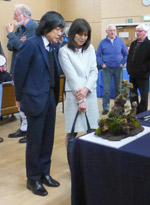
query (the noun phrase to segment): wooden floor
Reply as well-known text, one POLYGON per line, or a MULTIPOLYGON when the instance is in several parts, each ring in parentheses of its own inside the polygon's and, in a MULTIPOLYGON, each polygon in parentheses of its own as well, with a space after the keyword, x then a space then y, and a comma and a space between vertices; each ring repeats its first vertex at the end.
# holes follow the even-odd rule
MULTIPOLYGON (((66 158, 65 139, 65 131, 64 114, 60 111, 62 111, 61 106, 61 102, 58 106, 57 111, 56 129, 55 136, 55 140, 52 159, 52 164, 51 175, 61 183, 61 186, 57 188, 51 188, 45 186, 49 194, 44 197, 37 196, 27 189, 26 188, 25 158, 25 148, 26 144, 19 144, 18 141, 21 138, 13 138, 15 139, 8 138, 8 134, 16 131, 19 127, 19 120, 11 119, 13 120, 7 118, 0 122, 0 136, 4 138, 4 142, 0 144, 0 205, 36 205, 34 204, 43 205, 71 205, 70 199, 71 197, 71 190, 70 173, 68 167, 66 158)), ((102 108, 101 103, 101 99, 98 99, 100 111, 100 115, 102 108)))

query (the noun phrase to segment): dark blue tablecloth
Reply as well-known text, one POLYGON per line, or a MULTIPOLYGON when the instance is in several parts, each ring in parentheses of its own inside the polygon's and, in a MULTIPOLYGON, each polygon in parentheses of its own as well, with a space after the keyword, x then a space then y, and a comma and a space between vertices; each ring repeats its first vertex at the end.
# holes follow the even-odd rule
MULTIPOLYGON (((72 180, 72 205, 150 205, 150 134, 148 134, 118 149, 111 148, 106 146, 100 145, 77 139, 76 140, 73 153, 72 174, 71 178, 72 180)), ((137 116, 140 118, 150 114, 150 110, 137 116)), ((145 125, 145 121, 141 121, 141 124, 145 125)))

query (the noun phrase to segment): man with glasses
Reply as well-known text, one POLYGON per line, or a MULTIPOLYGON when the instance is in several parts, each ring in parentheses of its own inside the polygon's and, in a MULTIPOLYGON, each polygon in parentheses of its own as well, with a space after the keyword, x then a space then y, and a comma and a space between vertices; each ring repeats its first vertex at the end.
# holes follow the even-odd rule
POLYGON ((120 92, 120 86, 122 78, 123 72, 122 67, 123 69, 123 65, 126 63, 128 52, 127 54, 127 49, 123 41, 123 40, 116 36, 116 26, 112 24, 111 24, 107 26, 106 30, 107 36, 100 43, 96 52, 97 60, 98 65, 101 66, 102 70, 103 86, 104 90, 103 101, 103 110, 102 114, 105 115, 107 114, 109 110, 110 98, 110 94, 112 77, 114 77, 114 83, 115 97, 117 97, 120 92))
POLYGON ((48 193, 42 184, 51 187, 58 187, 60 184, 50 176, 51 158, 53 147, 56 112, 56 107, 58 103, 59 99, 60 70, 56 51, 53 46, 53 43, 58 43, 65 25, 65 21, 61 15, 56 12, 52 11, 46 13, 41 19, 38 27, 36 31, 36 35, 24 42, 18 51, 14 72, 14 79, 16 95, 17 104, 22 111, 26 113, 28 121, 27 136, 26 158, 27 188, 37 195, 44 196, 48 194, 48 193))
POLYGON ((149 84, 149 80, 150 60, 150 42, 148 38, 147 37, 148 27, 144 24, 139 24, 136 28, 136 32, 137 40, 133 41, 131 44, 127 61, 127 70, 128 72, 130 77, 130 81, 133 85, 133 89, 131 89, 131 92, 135 95, 131 95, 131 104, 132 106, 132 102, 136 101, 138 106, 137 109, 137 114, 141 113, 142 112, 147 111, 148 105, 148 100, 149 84), (137 89, 138 90, 139 88, 140 96, 141 96, 140 101, 139 101, 137 89))
MULTIPOLYGON (((35 35, 35 31, 37 27, 37 23, 32 19, 31 18, 31 11, 29 7, 23 4, 18 4, 15 6, 14 13, 14 19, 16 22, 17 29, 15 32, 15 27, 13 22, 9 23, 6 27, 8 42, 7 46, 8 50, 13 52, 12 55, 12 59, 10 72, 13 78, 14 78, 14 67, 16 59, 16 55, 19 48, 23 43, 25 40, 34 35, 35 35)), ((12 138, 17 137, 26 136, 27 126, 27 120, 25 114, 22 112, 20 112, 21 125, 19 129, 14 133, 9 134, 8 137, 12 138)), ((22 143, 26 142, 26 137, 20 139, 19 142, 22 143)))

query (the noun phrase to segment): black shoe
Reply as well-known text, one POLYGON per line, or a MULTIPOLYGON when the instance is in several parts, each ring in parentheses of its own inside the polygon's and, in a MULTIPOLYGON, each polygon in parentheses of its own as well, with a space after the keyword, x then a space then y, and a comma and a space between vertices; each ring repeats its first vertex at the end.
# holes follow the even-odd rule
POLYGON ((24 137, 20 139, 19 138, 19 143, 26 143, 27 141, 27 137, 26 136, 24 137))
POLYGON ((22 131, 19 129, 14 133, 12 133, 7 136, 10 138, 12 138, 24 136, 27 134, 27 131, 22 131))
POLYGON ((0 137, 0 143, 3 142, 3 138, 0 137))
POLYGON ((27 182, 27 188, 33 192, 35 194, 41 196, 45 196, 49 193, 47 191, 43 186, 40 181, 35 181, 28 179, 27 182))
POLYGON ((46 185, 52 187, 56 187, 60 186, 60 183, 52 178, 51 176, 47 175, 41 177, 41 182, 46 185))
POLYGON ((102 113, 102 115, 106 115, 109 111, 108 110, 104 110, 102 113))

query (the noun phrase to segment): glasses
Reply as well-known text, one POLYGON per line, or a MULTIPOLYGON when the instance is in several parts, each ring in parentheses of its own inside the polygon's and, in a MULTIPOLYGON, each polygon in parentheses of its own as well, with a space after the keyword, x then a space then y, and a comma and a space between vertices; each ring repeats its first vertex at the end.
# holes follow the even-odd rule
POLYGON ((63 33, 64 32, 63 29, 62 29, 58 27, 57 26, 56 31, 59 33, 63 33))

